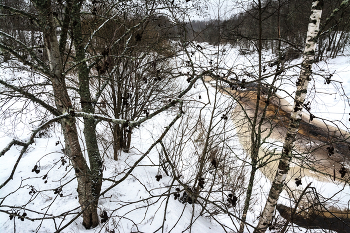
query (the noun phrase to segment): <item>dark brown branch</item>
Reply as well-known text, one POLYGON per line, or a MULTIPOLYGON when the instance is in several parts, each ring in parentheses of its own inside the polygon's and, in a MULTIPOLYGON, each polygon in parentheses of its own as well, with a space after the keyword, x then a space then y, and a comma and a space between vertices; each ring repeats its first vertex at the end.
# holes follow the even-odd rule
MULTIPOLYGON (((9 177, 0 185, 0 189, 2 188, 12 179, 16 169, 23 155, 27 150, 29 146, 33 143, 34 143, 34 139, 37 133, 41 130, 46 127, 50 124, 59 120, 63 118, 65 118, 69 116, 68 114, 64 114, 62 115, 61 115, 48 121, 41 125, 33 131, 29 139, 26 143, 20 143, 24 146, 23 147, 17 160, 15 164, 9 177)), ((5 149, 9 147, 9 145, 5 148, 5 149)), ((10 145, 12 143, 11 141, 10 145)))
POLYGON ((12 85, 5 81, 1 79, 0 80, 0 84, 4 85, 6 87, 23 95, 24 97, 29 99, 36 103, 40 104, 43 107, 49 111, 54 115, 57 116, 61 115, 61 114, 57 109, 46 103, 42 100, 36 97, 35 95, 28 92, 19 87, 12 85))
POLYGON ((2 157, 6 152, 10 150, 13 145, 27 146, 26 145, 26 143, 20 141, 15 139, 13 139, 0 153, 0 157, 2 157))

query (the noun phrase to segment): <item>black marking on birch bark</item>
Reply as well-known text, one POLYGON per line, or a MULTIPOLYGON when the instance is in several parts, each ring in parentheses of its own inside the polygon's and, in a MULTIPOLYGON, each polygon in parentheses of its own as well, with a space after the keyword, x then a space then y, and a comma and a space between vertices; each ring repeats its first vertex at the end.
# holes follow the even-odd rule
POLYGON ((311 8, 314 10, 322 10, 324 3, 324 1, 322 0, 320 0, 315 2, 317 2, 317 4, 311 8))
POLYGON ((309 100, 308 102, 304 104, 304 108, 308 111, 312 110, 311 109, 310 104, 311 104, 309 100))
POLYGON ((289 154, 290 150, 289 148, 284 148, 284 152, 287 156, 289 154))
POLYGON ((310 120, 308 121, 311 121, 316 117, 312 114, 310 114, 310 120))
MULTIPOLYGON (((311 65, 305 62, 304 61, 301 65, 301 67, 305 70, 303 71, 304 73, 306 69, 307 70, 311 68, 311 65)), ((307 55, 307 51, 306 53, 303 54, 306 55, 307 55)))
POLYGON ((294 108, 294 112, 298 112, 299 111, 303 109, 301 108, 299 103, 296 103, 295 107, 294 108))
MULTIPOLYGON (((305 89, 300 89, 302 90, 297 90, 296 92, 296 96, 299 96, 303 93, 307 93, 307 90, 305 89)), ((297 104, 300 106, 302 102, 298 101, 297 100, 297 104)))
MULTIPOLYGON (((315 54, 315 50, 311 50, 306 52, 303 54, 309 56, 314 56, 315 54)), ((311 63, 310 65, 309 63, 304 66, 307 67, 308 70, 311 70, 311 63)), ((313 37, 308 40, 309 42, 313 42, 314 37, 313 39, 313 37)))
POLYGON ((280 162, 282 163, 279 163, 279 168, 278 166, 279 172, 279 174, 287 174, 289 169, 289 164, 284 162, 280 162))
POLYGON ((310 19, 309 23, 315 24, 316 26, 317 20, 311 19, 310 19))
POLYGON ((296 83, 296 86, 301 86, 302 85, 302 81, 299 77, 296 83))

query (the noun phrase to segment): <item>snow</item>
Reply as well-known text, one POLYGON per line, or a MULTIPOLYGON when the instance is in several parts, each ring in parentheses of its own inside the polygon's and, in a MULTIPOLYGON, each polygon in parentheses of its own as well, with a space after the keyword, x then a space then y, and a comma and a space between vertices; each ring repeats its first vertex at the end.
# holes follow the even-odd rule
MULTIPOLYGON (((159 155, 163 149, 158 145, 139 165, 126 180, 106 193, 99 200, 99 212, 106 211, 111 218, 107 223, 101 223, 96 229, 86 230, 82 225, 82 217, 78 218, 62 232, 103 232, 107 229, 119 232, 190 232, 225 232, 223 226, 235 233, 240 222, 226 214, 219 213, 213 216, 201 215, 200 205, 184 204, 174 199, 175 188, 181 187, 159 167, 159 155), (159 173, 163 176, 158 183, 154 177, 159 173)), ((70 221, 79 210, 76 188, 77 184, 71 164, 62 151, 63 136, 56 124, 51 130, 49 136, 42 138, 36 138, 19 163, 13 178, 0 192, 0 210, 9 210, 21 214, 25 211, 31 219, 45 216, 46 220, 32 222, 26 219, 22 221, 16 217, 12 221, 7 214, 0 212, 0 232, 14 232, 14 221, 17 232, 53 232, 70 221), (58 187, 62 187, 62 196, 54 192, 58 187), (36 164, 40 172, 31 171, 36 164), (49 217, 53 215, 61 215, 54 220, 49 217), (77 209, 67 215, 65 213, 73 209, 77 209)), ((246 177, 241 188, 231 184, 239 200, 236 208, 227 207, 232 214, 240 216, 244 202, 246 185, 249 179, 250 169, 244 161, 247 157, 237 138, 234 126, 230 120, 225 121, 220 117, 224 114, 229 114, 236 105, 227 95, 215 91, 215 82, 203 84, 199 79, 192 90, 183 98, 185 114, 171 129, 164 140, 165 147, 175 149, 170 151, 177 160, 182 182, 192 184, 196 174, 195 169, 198 165, 198 156, 202 149, 203 136, 209 128, 211 116, 214 115, 212 124, 214 146, 228 151, 235 166, 242 168, 246 177), (201 125, 197 125, 197 119, 201 119, 201 125), (226 148, 235 148, 231 152, 226 148), (180 138, 181 133, 186 136, 180 138)), ((349 127, 348 114, 350 110, 347 96, 350 95, 350 63, 348 55, 314 64, 314 73, 307 99, 311 102, 311 112, 318 117, 335 121, 344 130, 349 127), (325 85, 322 73, 333 74, 331 85, 325 85)), ((125 171, 129 168, 141 157, 175 117, 178 110, 173 111, 166 111, 145 122, 133 132, 131 153, 122 152, 118 161, 113 160, 112 149, 105 151, 100 147, 104 162, 104 178, 108 179, 103 182, 102 192, 123 176, 125 171)), ((242 78, 249 72, 256 72, 257 55, 252 53, 245 56, 239 55, 239 48, 227 46, 213 47, 203 42, 203 51, 193 49, 193 57, 198 73, 205 67, 211 67, 213 63, 226 68, 219 74, 242 78)), ((347 208, 350 200, 350 187, 340 182, 321 181, 305 176, 302 180, 302 186, 294 188, 302 190, 309 182, 325 198, 332 198, 329 203, 341 208, 347 208)), ((25 141, 33 128, 39 124, 40 120, 28 128, 28 122, 34 122, 36 118, 35 112, 28 111, 27 115, 17 117, 16 126, 20 126, 21 130, 13 131, 13 117, 9 117, 2 122, 0 151, 14 138, 25 141), (30 115, 29 119, 23 118, 30 115)), ((247 217, 248 222, 254 226, 263 207, 271 184, 259 170, 256 176, 250 210, 247 217)), ((22 146, 13 146, 0 160, 0 183, 4 182, 9 176, 21 150, 22 146)), ((299 68, 297 66, 283 74, 289 79, 281 80, 278 94, 291 103, 299 68)), ((0 67, 1 76, 7 78, 28 74, 24 71, 18 71, 0 67)), ((210 201, 225 201, 226 197, 220 193, 209 196, 210 201)), ((283 192, 279 202, 289 206, 291 202, 287 193, 283 192)), ((263 57, 266 64, 274 57, 269 51, 265 51, 263 57)), ((178 78, 179 86, 186 87, 186 77, 178 78)), ((17 102, 11 108, 22 109, 23 103, 17 102)), ((105 134, 102 124, 98 126, 98 134, 105 134)), ((179 58, 176 63, 183 63, 188 59, 184 56, 179 58)), ((183 65, 180 71, 185 74, 190 70, 183 65)), ((214 175, 207 173, 205 179, 213 179, 214 175)), ((270 141, 275 143, 274 148, 280 148, 281 144, 275 141, 270 141)), ((233 190, 224 190, 224 195, 228 195, 233 190)), ((237 177, 232 174, 232 181, 238 182, 237 177)), ((290 65, 296 65, 301 60, 295 60, 290 65)), ((268 65, 267 72, 274 71, 268 65)), ((292 186, 294 177, 290 177, 292 186)), ((226 164, 229 169, 233 164, 226 164)), ((214 185, 214 189, 222 186, 214 185)), ((296 227, 293 232, 299 232, 296 227)), ((205 169, 211 170, 209 165, 205 169)), ((29 105, 28 109, 35 108, 29 105)))

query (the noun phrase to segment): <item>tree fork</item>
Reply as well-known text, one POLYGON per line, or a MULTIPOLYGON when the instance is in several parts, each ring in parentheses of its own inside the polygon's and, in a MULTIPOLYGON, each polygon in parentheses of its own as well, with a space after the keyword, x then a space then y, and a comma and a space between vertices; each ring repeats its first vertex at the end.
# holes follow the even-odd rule
MULTIPOLYGON (((83 210, 83 225, 87 228, 97 227, 99 221, 97 211, 97 203, 102 181, 102 173, 100 173, 96 167, 102 167, 102 162, 99 163, 95 160, 90 158, 90 164, 94 163, 90 170, 83 155, 79 142, 78 132, 77 131, 74 117, 69 117, 71 118, 62 119, 61 122, 62 129, 65 141, 65 146, 67 150, 67 154, 72 162, 78 182, 78 188, 77 188, 80 206, 83 210)), ((50 77, 53 87, 55 103, 59 112, 63 113, 70 113, 72 109, 72 104, 68 94, 63 73, 63 55, 60 50, 56 32, 56 27, 51 8, 52 8, 50 1, 38 1, 34 1, 36 7, 40 13, 39 18, 42 24, 46 25, 43 31, 46 49, 48 53, 50 69, 50 77)), ((89 138, 86 136, 94 135, 95 125, 92 119, 88 119, 90 126, 87 135, 84 130, 85 141, 89 138)), ((75 2, 71 5, 76 7, 72 9, 80 8, 80 4, 75 2)), ((89 145, 88 149, 92 147, 90 141, 86 141, 87 146, 89 145)), ((87 112, 92 111, 89 105, 87 112)), ((98 161, 99 157, 99 153, 96 157, 98 161)), ((84 80, 86 81, 88 86, 88 80, 84 80)), ((90 89, 83 89, 88 91, 90 89)))

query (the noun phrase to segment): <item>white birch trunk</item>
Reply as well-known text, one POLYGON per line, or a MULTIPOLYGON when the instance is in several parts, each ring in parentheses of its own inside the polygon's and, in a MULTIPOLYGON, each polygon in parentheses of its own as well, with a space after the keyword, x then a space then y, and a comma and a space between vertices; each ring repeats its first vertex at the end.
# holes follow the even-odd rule
POLYGON ((312 3, 312 11, 308 28, 306 42, 303 57, 302 67, 300 73, 300 75, 296 84, 297 88, 294 103, 294 108, 292 112, 288 130, 283 147, 282 153, 277 171, 271 187, 267 201, 263 211, 260 217, 259 222, 253 233, 264 233, 271 223, 273 217, 273 213, 279 197, 283 189, 284 183, 289 169, 292 156, 291 151, 294 143, 301 119, 302 112, 302 108, 307 92, 308 84, 310 80, 311 71, 311 67, 314 60, 315 50, 316 45, 315 38, 318 34, 321 16, 322 12, 323 0, 314 0, 312 3))

